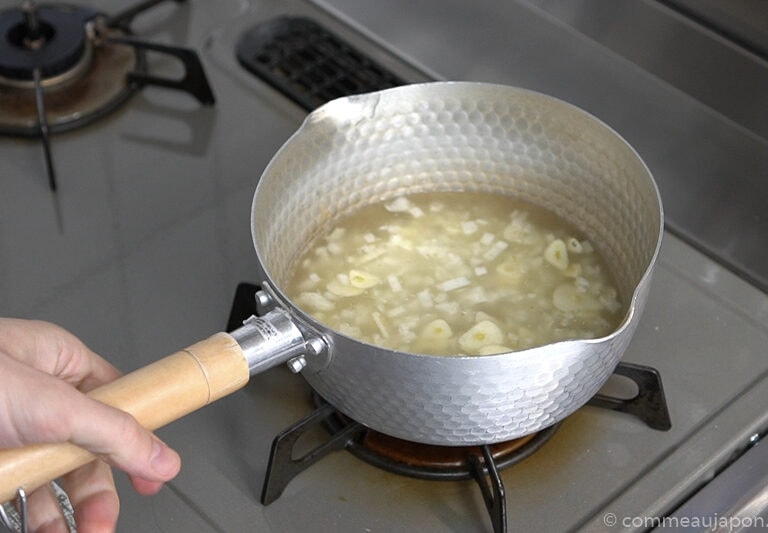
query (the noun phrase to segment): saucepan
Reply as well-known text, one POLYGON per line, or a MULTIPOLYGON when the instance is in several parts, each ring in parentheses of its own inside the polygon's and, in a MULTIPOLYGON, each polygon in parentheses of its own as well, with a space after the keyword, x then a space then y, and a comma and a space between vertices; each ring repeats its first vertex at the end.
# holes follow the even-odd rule
MULTIPOLYGON (((301 374, 318 393, 350 418, 388 435, 422 443, 452 446, 487 444, 522 437, 559 422, 587 402, 612 374, 639 323, 663 233, 663 213, 658 190, 649 170, 632 147, 607 125, 579 108, 552 97, 519 88, 471 82, 438 82, 413 85, 335 100, 315 110, 272 159, 258 182, 253 201, 251 224, 262 290, 257 296, 260 312, 231 334, 219 333, 90 393, 96 398, 130 413, 153 430, 245 386, 250 376, 282 363, 301 374), (548 209, 587 235, 611 268, 624 306, 623 318, 614 332, 600 338, 567 340, 520 351, 480 356, 436 356, 401 352, 364 343, 325 326, 285 295, 285 287, 295 264, 311 242, 346 215, 366 205, 409 194, 430 191, 480 191, 514 196, 548 209)), ((0 502, 13 498, 19 486, 31 490, 93 459, 91 454, 69 443, 0 451, 0 502)))

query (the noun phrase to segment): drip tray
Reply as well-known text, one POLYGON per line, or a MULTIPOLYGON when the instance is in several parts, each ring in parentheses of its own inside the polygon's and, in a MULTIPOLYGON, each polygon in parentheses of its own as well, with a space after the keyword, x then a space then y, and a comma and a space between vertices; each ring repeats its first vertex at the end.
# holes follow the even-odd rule
POLYGON ((251 73, 261 78, 308 111, 312 110, 335 98, 379 90, 404 85, 404 81, 355 49, 331 32, 310 19, 299 17, 281 17, 256 25, 245 32, 237 42, 236 53, 239 63, 251 73))

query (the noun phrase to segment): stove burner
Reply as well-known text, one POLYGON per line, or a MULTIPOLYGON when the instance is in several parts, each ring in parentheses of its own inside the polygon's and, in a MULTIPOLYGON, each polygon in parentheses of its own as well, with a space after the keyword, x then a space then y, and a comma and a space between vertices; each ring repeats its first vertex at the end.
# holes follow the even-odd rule
MULTIPOLYGON (((393 464, 401 464, 421 469, 429 473, 436 471, 451 471, 465 465, 469 451, 479 453, 480 447, 457 448, 444 446, 434 446, 402 440, 385 434, 369 431, 365 435, 359 444, 372 453, 385 459, 393 464)), ((495 460, 507 458, 523 448, 537 436, 537 433, 489 446, 495 460)))
POLYGON ((138 90, 149 84, 184 91, 193 96, 203 105, 213 105, 215 99, 198 56, 193 50, 138 40, 130 34, 129 24, 136 15, 165 0, 145 0, 111 17, 87 8, 64 4, 38 6, 31 0, 25 0, 20 7, 0 11, 0 134, 41 138, 50 189, 56 192, 57 185, 51 157, 50 134, 68 131, 91 123, 114 111, 138 90), (179 80, 148 74, 146 56, 148 51, 176 58, 185 69, 179 80))
MULTIPOLYGON (((84 46, 84 54, 67 70, 62 70, 64 66, 72 63, 72 58, 63 52, 42 54, 19 54, 27 59, 39 57, 44 60, 39 68, 40 76, 39 86, 45 101, 45 120, 51 133, 58 133, 71 130, 91 123, 110 113, 127 100, 139 88, 126 82, 129 73, 135 70, 145 71, 145 60, 129 47, 119 46, 102 46, 96 51, 90 39, 84 46)), ((36 102, 37 92, 34 73, 39 67, 9 62, 0 51, 0 134, 34 137, 40 136, 40 118, 36 102)), ((112 29, 107 33, 111 37, 125 36, 125 31, 112 29)), ((43 50, 47 51, 56 43, 54 39, 43 50)))
MULTIPOLYGON (((364 430, 358 437, 347 442, 346 449, 362 460, 372 465, 397 474, 428 480, 463 480, 476 478, 472 463, 473 458, 482 457, 482 448, 487 447, 497 470, 503 470, 529 457, 549 440, 558 428, 559 423, 541 431, 519 438, 483 446, 461 446, 457 447, 432 445, 408 441, 368 429, 364 430)), ((324 419, 323 423, 333 436, 342 432, 354 422, 337 411, 324 419)), ((313 393, 314 404, 320 409, 326 402, 313 393)))
POLYGON ((188 49, 141 41, 132 36, 127 26, 138 8, 144 9, 161 2, 154 0, 129 9, 124 13, 111 17, 87 8, 64 4, 36 6, 28 1, 20 8, 13 8, 0 12, 0 134, 35 137, 40 136, 40 123, 43 118, 50 133, 59 133, 87 125, 111 113, 144 85, 156 85, 185 91, 205 105, 212 105, 215 100, 197 55, 188 49), (179 80, 151 76, 147 71, 146 55, 148 51, 171 56, 182 63, 185 75, 179 80), (36 69, 40 76, 39 85, 45 99, 45 117, 39 117, 35 76, 36 69))
POLYGON ((34 69, 39 68, 45 85, 49 85, 62 74, 81 72, 87 65, 92 52, 91 43, 86 32, 86 23, 95 16, 96 12, 85 8, 65 5, 57 6, 38 6, 32 2, 27 1, 19 8, 13 8, 0 12, 0 71, 0 82, 6 85, 28 87, 34 87, 34 69))
POLYGON ((373 465, 395 473, 423 479, 447 481, 474 479, 480 489, 495 533, 507 532, 505 490, 498 471, 517 463, 528 457, 549 440, 560 425, 552 426, 532 435, 502 443, 488 445, 461 447, 435 446, 405 441, 373 431, 343 415, 313 392, 316 410, 277 435, 273 442, 261 497, 262 504, 268 505, 278 498, 292 479, 301 472, 332 452, 346 449, 359 458, 373 465), (330 436, 328 440, 301 456, 296 457, 297 444, 301 438, 320 425, 325 426, 330 436))

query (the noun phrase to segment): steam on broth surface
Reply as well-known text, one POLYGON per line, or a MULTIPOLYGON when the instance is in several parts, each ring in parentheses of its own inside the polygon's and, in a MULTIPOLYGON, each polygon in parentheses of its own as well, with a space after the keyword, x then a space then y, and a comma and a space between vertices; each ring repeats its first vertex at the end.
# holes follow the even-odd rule
POLYGON ((621 320, 623 307, 608 269, 590 241, 543 208, 513 198, 489 193, 437 192, 412 195, 362 208, 339 221, 329 233, 315 241, 301 259, 286 289, 287 295, 320 322, 344 334, 381 347, 414 353, 442 355, 481 355, 519 350, 562 340, 596 338, 612 332, 621 320))

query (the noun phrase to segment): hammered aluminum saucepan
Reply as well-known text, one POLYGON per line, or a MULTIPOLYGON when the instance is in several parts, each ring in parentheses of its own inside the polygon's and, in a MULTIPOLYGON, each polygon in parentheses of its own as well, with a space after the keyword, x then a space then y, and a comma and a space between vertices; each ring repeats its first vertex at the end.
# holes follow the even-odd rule
MULTIPOLYGON (((658 190, 644 162, 618 134, 588 113, 557 99, 526 90, 497 85, 465 82, 438 82, 403 87, 335 100, 315 110, 277 153, 260 178, 252 203, 252 233, 264 289, 258 296, 264 315, 252 318, 232 334, 220 333, 92 392, 95 398, 128 411, 147 427, 156 428, 246 385, 249 376, 283 362, 302 374, 314 389, 346 415, 380 432, 417 442, 452 446, 492 443, 520 437, 557 423, 587 402, 612 374, 640 320, 662 236, 663 216, 658 190), (481 191, 518 197, 549 209, 587 235, 610 265, 626 308, 622 323, 610 334, 601 338, 570 340, 521 351, 491 355, 446 357, 404 353, 359 342, 323 325, 287 297, 283 291, 297 261, 310 243, 346 214, 366 205, 407 194, 430 191, 481 191)), ((29 490, 93 458, 75 446, 65 444, 0 452, 0 501, 11 498, 22 484, 29 490)))
POLYGON ((464 445, 496 442, 524 436, 560 421, 589 400, 614 371, 640 319, 662 233, 662 212, 659 195, 650 173, 635 151, 610 128, 585 112, 556 99, 525 90, 496 85, 450 82, 415 85, 337 100, 317 109, 272 160, 258 184, 252 208, 252 230, 256 252, 266 280, 283 308, 326 339, 331 355, 330 360, 308 365, 303 374, 312 387, 337 408, 359 422, 387 434, 414 441, 442 445, 464 445), (347 214, 363 206, 411 193, 435 191, 481 191, 515 196, 547 208, 585 233, 599 248, 614 272, 626 309, 624 320, 612 334, 598 339, 568 341, 512 353, 485 356, 443 357, 402 353, 365 344, 324 328, 288 299, 282 291, 294 263, 313 239, 347 214))

